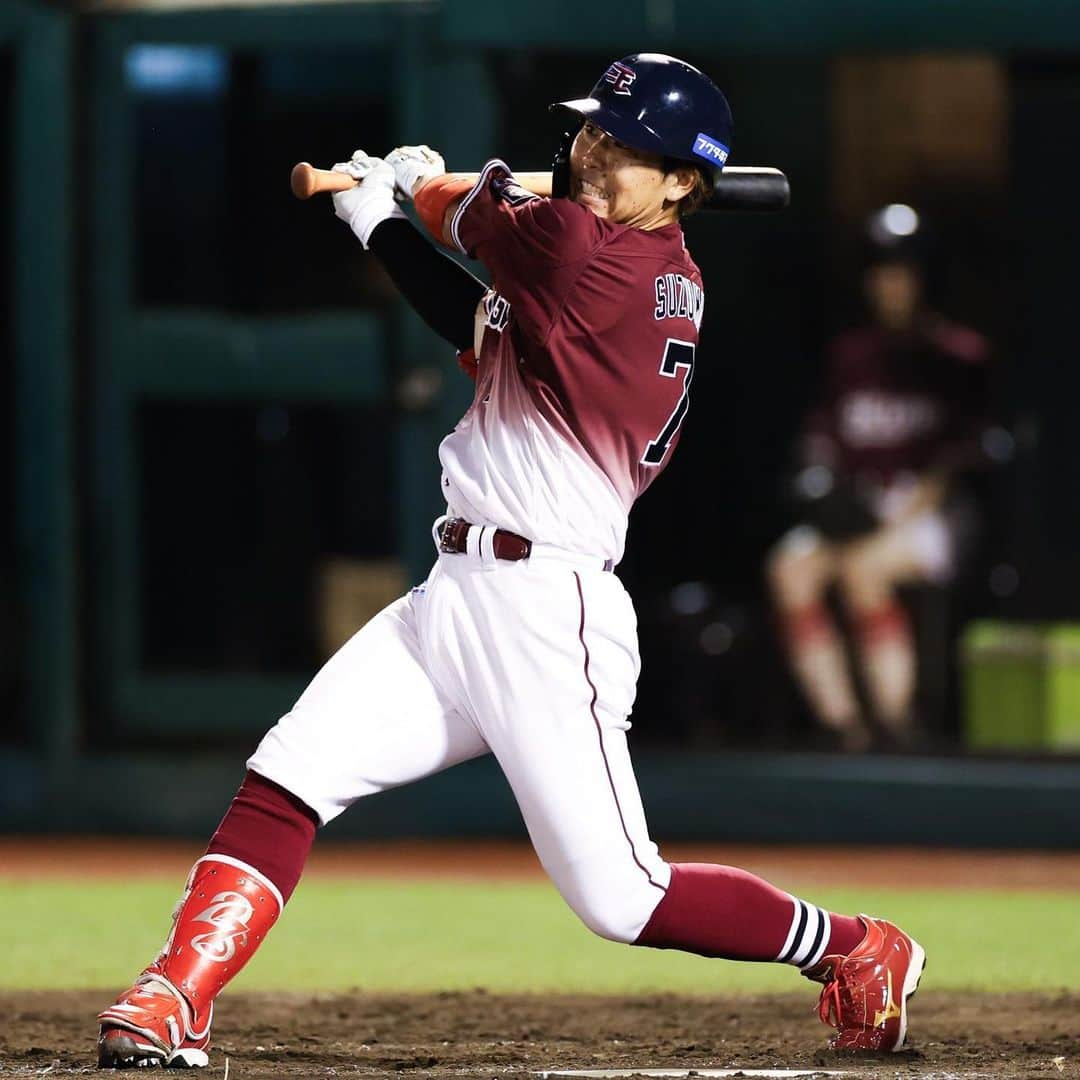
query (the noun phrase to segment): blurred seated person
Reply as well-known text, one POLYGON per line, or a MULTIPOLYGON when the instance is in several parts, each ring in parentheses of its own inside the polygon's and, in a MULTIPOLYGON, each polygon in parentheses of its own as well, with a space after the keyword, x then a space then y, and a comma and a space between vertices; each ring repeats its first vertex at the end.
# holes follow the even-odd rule
POLYGON ((913 702, 916 678, 916 654, 908 614, 895 595, 898 586, 915 583, 948 584, 956 570, 959 546, 971 521, 956 477, 979 462, 988 408, 987 343, 977 332, 951 322, 925 304, 919 216, 909 207, 893 204, 870 218, 871 253, 862 278, 869 319, 866 325, 840 334, 828 346, 821 394, 803 432, 795 481, 798 523, 771 550, 766 571, 793 671, 827 740, 848 751, 910 744, 916 736, 913 702), (825 597, 831 587, 842 602, 871 715, 861 706, 841 632, 825 597))

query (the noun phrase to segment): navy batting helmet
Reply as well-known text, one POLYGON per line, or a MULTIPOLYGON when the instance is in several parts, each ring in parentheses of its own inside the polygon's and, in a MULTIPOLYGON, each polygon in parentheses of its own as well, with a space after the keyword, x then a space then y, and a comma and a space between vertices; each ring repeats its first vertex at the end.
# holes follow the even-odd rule
POLYGON ((555 103, 551 109, 574 113, 581 121, 590 120, 616 139, 629 146, 703 167, 713 177, 723 168, 730 151, 733 132, 733 117, 724 95, 705 74, 684 61, 659 53, 633 54, 611 64, 586 98, 555 103))

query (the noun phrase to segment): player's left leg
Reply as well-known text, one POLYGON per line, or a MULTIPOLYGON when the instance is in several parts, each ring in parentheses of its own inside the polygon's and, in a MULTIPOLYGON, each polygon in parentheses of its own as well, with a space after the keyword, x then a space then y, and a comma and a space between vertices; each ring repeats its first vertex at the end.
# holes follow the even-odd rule
POLYGON ((845 546, 838 558, 838 581, 854 622, 856 643, 872 702, 879 720, 894 737, 905 739, 911 735, 911 710, 916 680, 916 651, 908 614, 896 595, 896 587, 902 584, 943 580, 948 574, 949 537, 940 514, 926 514, 895 525, 886 525, 869 536, 845 546))
POLYGON ((267 733, 247 765, 250 771, 203 855, 193 868, 173 916, 172 931, 159 955, 118 999, 100 1014, 99 1066, 120 1068, 153 1065, 206 1066, 214 999, 248 962, 275 924, 298 881, 318 825, 327 823, 358 799, 425 776, 487 751, 475 726, 443 692, 427 664, 423 639, 432 597, 438 594, 437 572, 426 585, 386 608, 345 644, 314 678, 292 710, 267 733))
POLYGON ((650 838, 625 739, 638 669, 635 618, 629 599, 615 576, 595 571, 551 569, 548 573, 494 570, 466 585, 472 610, 498 629, 498 648, 472 650, 465 675, 480 728, 511 784, 540 860, 569 905, 594 932, 617 941, 729 959, 788 963, 828 985, 823 1000, 839 1003, 831 1013, 840 1028, 837 1045, 892 1049, 903 1043, 907 998, 914 990, 922 964, 921 951, 904 933, 880 920, 836 914, 784 892, 751 873, 729 866, 665 863, 650 838), (877 1011, 888 1016, 870 1015, 866 1003, 877 987, 864 984, 867 973, 890 995, 877 1011))
POLYGON ((296 886, 319 823, 317 815, 290 792, 249 771, 203 855, 193 866, 175 909, 171 929, 157 957, 142 972, 131 987, 100 1014, 99 1065, 121 1067, 167 1064, 177 1068, 207 1065, 215 998, 246 964, 276 922, 296 886))

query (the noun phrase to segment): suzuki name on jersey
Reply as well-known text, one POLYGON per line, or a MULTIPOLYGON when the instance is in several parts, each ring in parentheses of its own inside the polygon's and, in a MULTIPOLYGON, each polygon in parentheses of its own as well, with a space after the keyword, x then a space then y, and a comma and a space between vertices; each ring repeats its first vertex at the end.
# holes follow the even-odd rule
POLYGON ((668 318, 688 318, 699 328, 702 320, 704 303, 704 290, 700 285, 681 274, 669 273, 655 278, 655 290, 656 304, 654 314, 656 321, 668 318))

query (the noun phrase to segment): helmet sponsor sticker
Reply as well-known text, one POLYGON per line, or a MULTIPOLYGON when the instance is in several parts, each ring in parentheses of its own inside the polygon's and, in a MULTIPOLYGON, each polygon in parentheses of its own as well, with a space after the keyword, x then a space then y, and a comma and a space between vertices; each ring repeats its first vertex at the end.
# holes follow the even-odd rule
POLYGON ((696 136, 692 153, 703 158, 712 164, 722 168, 726 162, 730 151, 728 147, 717 139, 704 133, 699 132, 696 136))
POLYGON ((630 87, 636 79, 636 72, 627 65, 617 61, 612 63, 603 76, 603 81, 613 84, 613 92, 618 95, 631 96, 630 87))

